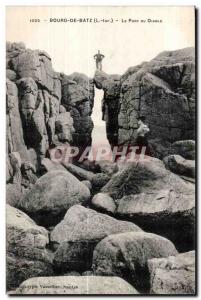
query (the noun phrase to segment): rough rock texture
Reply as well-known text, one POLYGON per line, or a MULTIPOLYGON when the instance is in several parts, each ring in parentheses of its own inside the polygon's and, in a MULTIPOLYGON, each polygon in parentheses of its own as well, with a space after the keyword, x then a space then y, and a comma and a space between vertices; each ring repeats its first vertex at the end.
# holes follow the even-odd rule
POLYGON ((57 163, 47 158, 45 158, 41 161, 41 165, 40 167, 43 173, 50 172, 48 171, 59 170, 64 171, 67 169, 65 168, 59 163, 57 163))
POLYGON ((178 193, 170 189, 163 189, 156 192, 148 193, 141 193, 139 194, 126 196, 118 200, 116 215, 124 219, 131 221, 140 226, 146 231, 150 231, 166 237, 173 241, 177 249, 181 251, 187 251, 194 248, 195 238, 195 204, 194 195, 178 193))
POLYGON ((116 206, 114 201, 109 195, 102 193, 97 193, 92 199, 92 203, 95 208, 100 210, 104 212, 107 212, 114 213, 116 209, 116 206))
POLYGON ((95 75, 95 83, 97 88, 102 88, 104 92, 103 106, 105 110, 105 115, 107 135, 111 145, 117 144, 128 143, 132 144, 135 142, 137 125, 137 116, 144 115, 150 128, 149 139, 160 138, 161 142, 166 141, 172 142, 183 139, 193 139, 195 135, 194 127, 195 119, 195 57, 194 48, 185 48, 180 50, 163 52, 150 61, 129 69, 121 76, 108 75, 101 71, 97 71, 95 75))
POLYGON ((166 168, 173 172, 177 174, 195 178, 195 161, 193 160, 188 160, 179 155, 170 155, 166 157, 163 160, 165 164, 166 168))
POLYGON ((116 173, 118 169, 116 163, 114 162, 106 161, 103 160, 95 162, 95 165, 98 170, 100 170, 100 172, 104 173, 110 176, 111 176, 115 173, 116 173))
POLYGON ((6 218, 7 227, 6 231, 7 237, 7 290, 12 289, 16 287, 23 281, 31 277, 38 276, 50 276, 52 273, 51 260, 51 256, 45 248, 49 242, 48 235, 48 231, 44 228, 39 226, 23 212, 11 206, 7 205, 7 220, 6 218))
POLYGON ((49 225, 56 225, 66 212, 71 206, 85 202, 89 199, 90 195, 90 190, 75 177, 67 171, 50 171, 38 179, 34 186, 30 189, 20 201, 18 206, 25 211, 41 224, 49 225))
POLYGON ((23 159, 33 162, 29 156, 29 149, 33 149, 37 157, 36 167, 46 155, 46 153, 49 149, 62 143, 69 143, 78 145, 87 144, 91 144, 91 133, 93 125, 90 115, 92 111, 94 94, 93 89, 93 82, 84 75, 77 73, 68 76, 55 72, 52 67, 51 59, 48 54, 43 51, 37 50, 26 49, 24 44, 20 43, 7 43, 6 53, 7 81, 7 150, 8 153, 15 151, 19 152, 23 159))
POLYGON ((106 121, 106 131, 108 140, 111 145, 117 145, 118 143, 118 132, 119 128, 118 121, 119 106, 120 100, 120 75, 109 75, 105 73, 102 71, 96 70, 95 77, 94 75, 94 80, 95 86, 99 89, 103 89, 104 93, 104 97, 102 101, 102 120, 106 121))
POLYGON ((111 235, 102 240, 95 248, 93 258, 93 269, 95 274, 109 276, 113 275, 122 277, 132 284, 137 290, 145 292, 149 289, 149 275, 147 263, 148 259, 155 258, 165 257, 178 254, 173 244, 169 240, 154 234, 142 232, 129 232, 125 233, 111 235))
POLYGON ((69 294, 82 295, 88 294, 92 295, 109 294, 127 295, 128 294, 133 295, 139 293, 131 285, 122 279, 118 277, 91 276, 90 276, 61 276, 57 277, 38 277, 29 279, 22 283, 15 293, 18 294, 30 294, 34 295, 47 294, 61 294, 65 295, 69 294))
POLYGON ((172 189, 178 193, 189 194, 194 194, 194 185, 187 183, 178 176, 172 173, 166 169, 162 161, 158 159, 151 157, 146 156, 145 160, 140 160, 136 162, 123 164, 121 168, 117 173, 113 175, 109 182, 103 187, 101 191, 109 194, 115 199, 119 199, 126 195, 144 193, 142 192, 148 193, 156 191, 163 189, 172 189))
POLYGON ((75 165, 70 163, 67 163, 63 162, 62 165, 70 172, 74 175, 81 180, 85 180, 90 181, 93 188, 96 192, 100 190, 109 180, 110 179, 109 175, 108 175, 104 173, 94 173, 92 172, 75 165))
POLYGON ((69 76, 62 74, 61 78, 62 92, 62 97, 61 102, 64 107, 69 111, 74 121, 74 125, 75 131, 73 135, 74 144, 80 146, 87 145, 91 145, 91 134, 93 127, 93 123, 90 116, 91 116, 93 106, 94 96, 93 80, 88 78, 86 75, 78 73, 74 73, 69 76))
POLYGON ((98 213, 93 210, 85 208, 79 205, 75 205, 68 210, 63 221, 56 226, 51 233, 51 237, 50 238, 52 243, 61 243, 54 256, 54 262, 55 268, 61 272, 65 272, 67 270, 74 270, 83 271, 88 270, 91 266, 93 252, 94 248, 99 241, 108 235, 122 232, 137 231, 142 231, 139 227, 129 222, 120 221, 104 214, 98 213))
POLYGON ((153 294, 164 294, 191 295, 195 295, 196 290, 195 285, 195 251, 191 251, 166 258, 155 258, 148 261, 148 265, 150 274, 150 279, 151 287, 150 292, 153 294))
POLYGON ((26 147, 24 142, 23 135, 22 122, 20 116, 19 109, 18 94, 18 90, 16 84, 7 79, 6 84, 6 101, 7 105, 6 108, 7 119, 6 117, 7 125, 7 152, 10 153, 15 152, 19 152, 22 157, 27 157, 26 147))
POLYGON ((175 243, 178 249, 185 251, 193 250, 195 237, 194 231, 195 221, 195 190, 193 184, 185 181, 177 175, 167 170, 162 161, 155 158, 147 157, 146 161, 140 161, 135 163, 125 164, 111 179, 102 189, 101 191, 108 194, 116 200, 118 216, 124 219, 132 221, 137 224, 145 230, 157 233, 167 237, 175 243))
POLYGON ((172 154, 176 154, 180 155, 186 159, 193 160, 195 160, 195 146, 196 148, 195 141, 193 140, 183 140, 181 141, 177 141, 172 144, 172 154))

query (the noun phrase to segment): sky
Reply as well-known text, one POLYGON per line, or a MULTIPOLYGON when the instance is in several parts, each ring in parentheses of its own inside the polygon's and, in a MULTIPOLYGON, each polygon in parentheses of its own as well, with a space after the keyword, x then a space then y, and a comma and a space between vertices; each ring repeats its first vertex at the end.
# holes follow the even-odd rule
MULTIPOLYGON (((7 41, 14 42, 24 42, 27 48, 44 50, 49 54, 52 59, 53 68, 57 71, 69 74, 76 72, 84 73, 90 77, 93 77, 95 70, 95 62, 93 57, 99 49, 105 56, 103 63, 103 70, 109 74, 123 74, 130 66, 134 66, 144 61, 148 61, 152 59, 161 52, 167 50, 173 50, 195 46, 194 19, 194 8, 190 6, 176 7, 172 6, 162 7, 142 7, 138 6, 128 7, 88 7, 84 6, 82 7, 30 6, 7 7, 6 16, 6 35, 7 41), (108 20, 114 19, 114 23, 79 23, 49 22, 50 18, 64 19, 83 18, 93 18, 108 20), (40 22, 30 22, 30 19, 40 19, 40 22), (154 20, 162 20, 162 22, 153 22, 154 20), (148 23, 148 19, 153 21, 148 23), (129 23, 129 19, 133 21, 129 23)), ((100 114, 101 105, 102 91, 96 91, 95 105, 92 117, 96 126, 105 126, 100 114)))

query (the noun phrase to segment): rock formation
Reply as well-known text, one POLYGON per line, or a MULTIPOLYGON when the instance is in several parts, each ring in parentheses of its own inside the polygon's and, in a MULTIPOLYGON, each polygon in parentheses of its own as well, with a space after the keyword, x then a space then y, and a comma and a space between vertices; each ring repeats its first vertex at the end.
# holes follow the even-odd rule
POLYGON ((45 228, 39 226, 24 213, 8 205, 7 206, 7 251, 7 288, 10 289, 14 288, 20 284, 23 281, 31 277, 38 276, 49 276, 53 274, 52 267, 52 260, 51 255, 46 248, 47 244, 49 243, 48 232, 45 228))
POLYGON ((70 143, 80 146, 91 144, 91 133, 93 126, 91 116, 93 105, 93 97, 94 93, 93 86, 93 80, 82 74, 74 73, 69 76, 55 72, 52 67, 51 59, 48 54, 43 51, 26 49, 22 43, 7 43, 7 117, 7 149, 8 153, 16 151, 20 152, 22 160, 29 160, 37 166, 46 155, 46 152, 52 147, 61 143, 70 143))
POLYGON ((134 287, 122 279, 117 277, 89 276, 59 276, 55 277, 37 277, 24 281, 16 291, 16 295, 29 294, 33 294, 37 295, 46 294, 59 294, 66 295, 70 294, 81 295, 101 295, 99 294, 112 295, 116 294, 121 295, 129 295, 139 294, 134 287), (32 285, 35 288, 31 288, 32 285))
POLYGON ((141 115, 146 116, 146 121, 150 128, 149 140, 152 140, 153 147, 159 148, 168 142, 171 143, 179 140, 195 138, 195 55, 193 47, 175 51, 164 51, 149 62, 145 62, 140 65, 129 68, 122 76, 114 75, 108 75, 101 71, 97 71, 94 78, 96 87, 104 90, 104 97, 103 101, 104 115, 106 122, 107 136, 111 145, 115 145, 125 143, 133 144, 136 138, 137 118, 141 115))
MULTIPOLYGON (((195 163, 196 151, 194 126, 195 116, 195 72, 194 49, 190 48, 162 53, 152 60, 130 68, 122 75, 109 75, 101 71, 96 71, 93 79, 76 72, 70 75, 55 72, 52 67, 51 59, 45 51, 27 49, 23 43, 7 43, 6 56, 6 72, 7 156, 6 160, 7 220, 7 289, 10 294, 115 294, 121 295, 145 293, 152 294, 195 294, 195 215, 195 163), (130 163, 119 161, 69 161, 55 161, 51 155, 55 147, 65 148, 76 145, 82 150, 91 145, 93 124, 91 117, 94 101, 94 87, 104 90, 104 97, 102 101, 102 118, 106 124, 107 137, 111 146, 127 144, 135 145, 138 115, 144 115, 150 128, 149 143, 152 157, 146 155, 145 160, 130 163)), ((61 155, 59 151, 55 153, 55 158, 61 155)))
POLYGON ((167 258, 155 258, 148 261, 148 265, 150 274, 151 292, 153 294, 175 294, 184 295, 189 294, 195 295, 195 284, 194 286, 195 278, 195 252, 193 251, 183 253, 175 256, 171 256, 167 258))

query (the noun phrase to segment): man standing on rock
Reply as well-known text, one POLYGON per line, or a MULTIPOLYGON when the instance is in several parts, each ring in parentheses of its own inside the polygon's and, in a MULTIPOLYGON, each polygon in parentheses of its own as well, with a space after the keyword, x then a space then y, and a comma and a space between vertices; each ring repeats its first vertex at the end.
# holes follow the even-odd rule
POLYGON ((98 53, 94 55, 94 59, 96 60, 96 69, 102 71, 102 61, 105 56, 99 52, 101 51, 99 50, 98 49, 98 53))

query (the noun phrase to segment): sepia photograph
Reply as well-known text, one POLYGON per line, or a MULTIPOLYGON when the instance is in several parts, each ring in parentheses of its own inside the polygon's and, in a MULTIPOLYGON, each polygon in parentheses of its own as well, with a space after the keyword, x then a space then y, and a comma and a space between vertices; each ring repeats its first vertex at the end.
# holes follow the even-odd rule
POLYGON ((197 248, 196 161, 196 111, 197 107, 196 76, 196 6, 6 6, 6 105, 6 295, 116 295, 150 296, 157 295, 180 296, 197 294, 196 272, 197 268, 196 253, 197 248))

